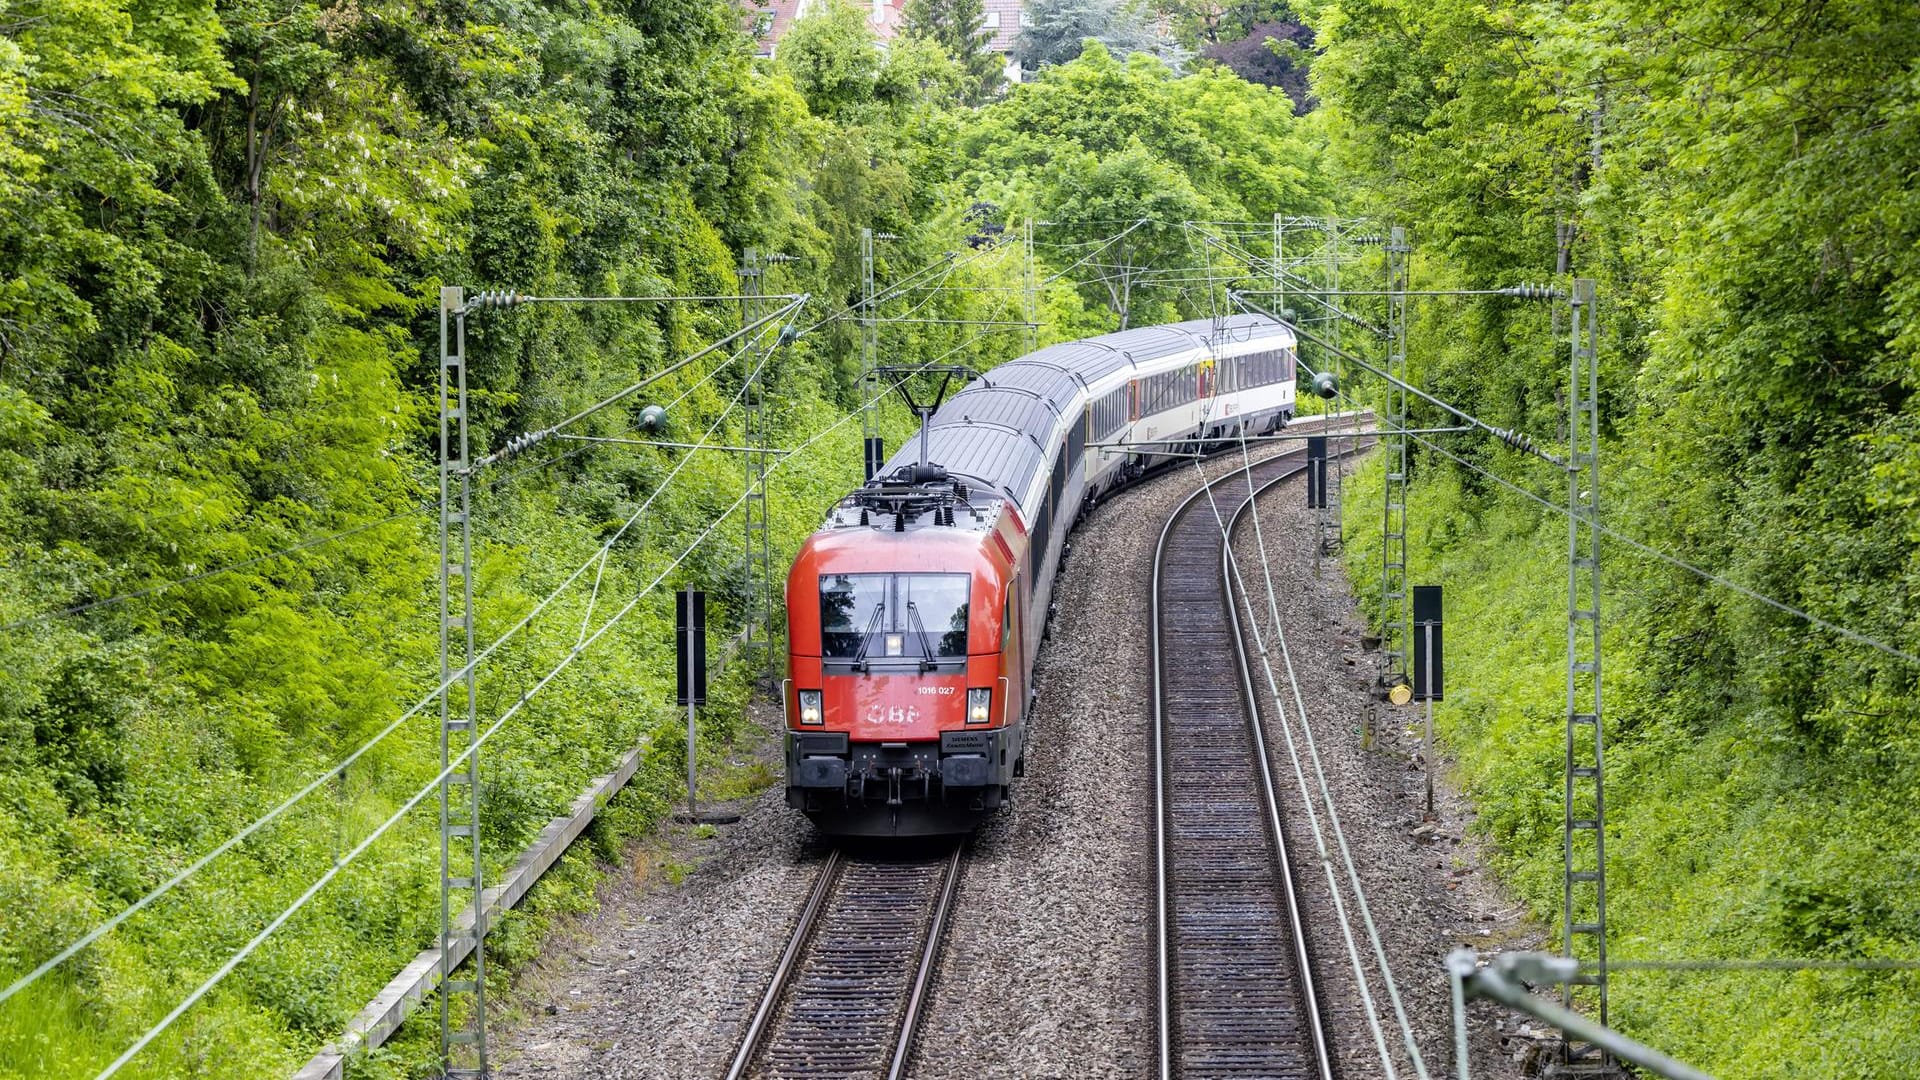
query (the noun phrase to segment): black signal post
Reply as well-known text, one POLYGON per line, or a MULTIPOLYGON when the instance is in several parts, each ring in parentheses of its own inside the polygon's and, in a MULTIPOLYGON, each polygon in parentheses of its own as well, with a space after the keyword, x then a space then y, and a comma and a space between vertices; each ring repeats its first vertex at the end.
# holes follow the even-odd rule
POLYGON ((1321 434, 1307 438, 1307 505, 1309 509, 1323 510, 1327 508, 1327 438, 1321 434))
POLYGON ((697 741, 696 718, 697 706, 706 702, 706 641, 705 596, 703 591, 688 588, 677 592, 675 638, 677 655, 676 678, 676 703, 687 707, 687 734, 686 753, 688 784, 688 819, 691 824, 699 821, 697 806, 697 741))
POLYGON ((1426 777, 1426 816, 1430 821, 1434 816, 1433 759, 1433 702, 1443 699, 1442 634, 1442 591, 1440 586, 1413 586, 1412 591, 1414 627, 1413 644, 1413 697, 1425 701, 1424 758, 1426 777))

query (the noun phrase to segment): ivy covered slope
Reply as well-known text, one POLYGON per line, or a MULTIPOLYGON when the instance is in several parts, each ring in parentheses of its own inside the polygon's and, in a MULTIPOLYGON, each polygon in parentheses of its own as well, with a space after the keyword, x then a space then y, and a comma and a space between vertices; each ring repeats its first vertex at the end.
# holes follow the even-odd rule
MULTIPOLYGON (((1597 278, 1603 307, 1604 520, 1623 534, 1905 654, 1920 653, 1920 335, 1920 188, 1920 8, 1890 1, 1833 6, 1713 1, 1681 7, 1627 0, 1556 5, 1358 0, 1311 13, 1323 47, 1313 74, 1344 169, 1380 213, 1414 225, 1416 287, 1506 285, 1543 278, 1564 251, 1574 273, 1597 278)), ((1920 957, 1920 669, 1882 648, 1825 630, 1612 541, 1605 544, 1610 916, 1614 957, 1920 957)), ((1449 698, 1440 722, 1516 884, 1539 914, 1558 920, 1564 687, 1565 522, 1470 470, 1422 450, 1414 470, 1412 579, 1449 586, 1449 698)), ((1725 1077, 1893 1077, 1920 1075, 1920 978, 1912 973, 1618 975, 1612 1013, 1631 1032, 1725 1077)), ((1420 301, 1413 327, 1413 366, 1419 384, 1495 423, 1551 439, 1564 429, 1565 346, 1550 343, 1545 308, 1506 301, 1420 301)), ((1564 503, 1564 480, 1477 436, 1446 436, 1440 444, 1475 465, 1564 503)), ((1362 592, 1377 592, 1378 474, 1349 507, 1352 568, 1362 592)))
MULTIPOLYGON (((792 29, 776 65, 753 62, 737 8, 724 0, 659 0, 645 5, 141 0, 6 0, 0 11, 0 976, 8 983, 190 864, 405 713, 435 685, 437 288, 444 282, 544 295, 732 294, 746 247, 795 256, 768 273, 768 292, 813 294, 805 325, 859 297, 861 228, 898 236, 879 246, 882 283, 967 247, 975 201, 1050 220, 1319 211, 1318 130, 1279 93, 1209 71, 1179 79, 1155 62, 1093 52, 980 109, 981 77, 924 36, 879 51, 856 8, 828 5, 792 29)), ((671 587, 699 583, 715 595, 716 640, 739 629, 741 463, 720 454, 549 443, 476 477, 476 599, 481 640, 497 637, 586 565, 600 588, 567 590, 481 669, 478 714, 496 718, 572 649, 583 625, 645 598, 488 743, 484 821, 493 873, 617 755, 650 737, 647 769, 596 827, 594 850, 608 857, 666 806, 682 751, 669 711, 671 587)), ((435 774, 436 710, 425 710, 275 823, 0 1008, 0 1077, 93 1076, 435 774)), ((282 1073, 323 1042, 436 931, 438 866, 431 813, 407 816, 122 1075, 252 1077, 282 1073)), ((737 327, 735 304, 536 306, 475 316, 469 334, 476 457, 571 413, 737 327)), ((839 321, 802 336, 770 369, 776 442, 810 448, 783 461, 771 489, 777 549, 787 554, 858 469, 854 329, 839 321)), ((990 364, 1018 352, 1022 335, 948 324, 1020 318, 1018 245, 955 263, 909 324, 885 328, 886 361, 990 364)), ((737 442, 742 364, 712 361, 593 418, 585 432, 620 437, 646 401, 673 401, 672 437, 737 442)), ((1078 261, 1102 225, 1042 237, 1043 339, 1110 329, 1122 318, 1108 281, 1078 261)), ((592 858, 576 854, 534 904, 550 912, 591 895, 592 858)), ((540 937, 537 912, 496 929, 495 959, 525 957, 540 937)), ((710 713, 714 753, 736 731, 744 694, 735 677, 710 713)), ((1201 309, 1147 287, 1128 310, 1136 323, 1201 309)), ((406 1040, 370 1074, 405 1072, 419 1041, 406 1040)))

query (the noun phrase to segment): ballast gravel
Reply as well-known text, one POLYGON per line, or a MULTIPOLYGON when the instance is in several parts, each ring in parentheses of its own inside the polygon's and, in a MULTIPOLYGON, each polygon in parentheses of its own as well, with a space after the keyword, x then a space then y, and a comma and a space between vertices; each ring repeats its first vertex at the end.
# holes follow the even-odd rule
MULTIPOLYGON (((804 819, 787 808, 778 788, 737 804, 704 808, 741 813, 741 819, 704 838, 682 823, 667 826, 660 843, 634 846, 627 865, 602 888, 598 912, 567 930, 517 981, 513 1013, 494 1037, 496 1078, 679 1078, 723 1075, 827 852, 804 819)), ((756 708, 755 717, 769 745, 780 739, 778 711, 756 708)))
MULTIPOLYGON (((1157 1065, 1152 950, 1153 870, 1147 610, 1153 548, 1167 515, 1199 482, 1189 465, 1142 484, 1097 509, 1076 533, 1055 593, 1057 612, 1041 654, 1026 773, 1011 804, 975 835, 909 1073, 920 1078, 1148 1076, 1157 1065)), ((737 807, 743 819, 702 840, 677 826, 663 846, 635 848, 634 863, 602 890, 602 904, 520 977, 513 1014, 496 1024, 496 1075, 505 1079, 722 1077, 799 913, 826 849, 776 788, 737 807)), ((1377 667, 1359 645, 1362 628, 1344 579, 1331 559, 1313 576, 1313 521, 1294 479, 1261 500, 1262 524, 1284 629, 1338 811, 1420 1050, 1432 1075, 1450 1069, 1450 1010, 1440 959, 1455 945, 1522 947, 1539 944, 1485 874, 1465 827, 1470 810, 1441 783, 1438 821, 1422 822, 1418 742, 1405 732, 1410 710, 1380 727, 1372 750, 1360 748, 1359 723, 1377 667)), ((1287 810, 1341 1080, 1385 1076, 1315 851, 1276 718, 1263 713, 1287 810)), ((1521 1076, 1512 1058, 1529 1049, 1488 1006, 1472 1008, 1475 1077, 1521 1076)), ((1250 522, 1236 538, 1236 551, 1260 606, 1266 599, 1250 522)), ((1409 1074, 1389 1003, 1375 1002, 1399 1072, 1409 1074)), ((1378 998, 1377 964, 1355 912, 1348 911, 1378 998)), ((1205 463, 1213 477, 1240 468, 1238 453, 1205 463)), ((777 711, 759 713, 770 746, 779 738, 777 711)))
MULTIPOLYGON (((1259 519, 1244 515, 1234 543, 1235 558, 1255 615, 1242 626, 1257 626, 1274 674, 1270 685, 1261 656, 1254 656, 1252 677, 1283 803, 1283 811, 1338 1072, 1346 1078, 1417 1075, 1398 1016, 1404 1012, 1427 1074, 1455 1075, 1451 997, 1443 959, 1456 946, 1482 951, 1551 947, 1493 879, 1470 830, 1473 809, 1446 780, 1446 761, 1436 763, 1433 815, 1426 813, 1426 771, 1422 754, 1424 711, 1377 703, 1369 692, 1380 676, 1379 652, 1363 648, 1364 625, 1334 551, 1323 556, 1316 574, 1314 554, 1319 512, 1306 508, 1303 476, 1279 483, 1257 501, 1259 519), (1380 1027, 1377 1037, 1353 973, 1357 951, 1380 1027), (1381 953, 1400 1002, 1397 1010, 1382 972, 1381 953), (1354 944, 1341 932, 1341 906, 1354 944), (1266 579, 1271 573, 1274 600, 1269 603, 1266 579), (1393 1067, 1382 1065, 1382 1043, 1393 1067), (1370 725, 1371 747, 1362 746, 1370 725)), ((1471 1075, 1488 1080, 1520 1077, 1544 1052, 1510 1012, 1476 1003, 1468 1008, 1471 1075)))

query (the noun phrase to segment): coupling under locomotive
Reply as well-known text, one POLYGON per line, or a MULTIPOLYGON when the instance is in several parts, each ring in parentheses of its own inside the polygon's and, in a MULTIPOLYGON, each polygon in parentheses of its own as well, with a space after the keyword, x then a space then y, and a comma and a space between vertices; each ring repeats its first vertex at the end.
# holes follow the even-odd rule
POLYGON ((834 508, 825 524, 803 544, 788 577, 787 798, 826 832, 847 835, 913 835, 968 832, 1007 800, 1025 761, 1032 672, 1066 535, 1087 507, 1181 451, 1275 430, 1292 417, 1295 337, 1286 325, 1244 316, 1137 329, 1048 347, 980 375, 925 420, 919 437, 834 508))

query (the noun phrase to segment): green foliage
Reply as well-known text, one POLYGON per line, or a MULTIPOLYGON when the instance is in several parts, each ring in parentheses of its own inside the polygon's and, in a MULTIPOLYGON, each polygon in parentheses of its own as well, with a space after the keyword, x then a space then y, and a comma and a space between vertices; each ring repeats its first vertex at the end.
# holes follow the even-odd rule
POLYGON ((1099 261, 1120 270, 1071 273, 1085 307, 1106 306, 1113 320, 1078 326, 1076 332, 1208 315, 1225 299, 1181 284, 1170 287, 1135 280, 1141 268, 1184 268, 1208 257, 1179 223, 1200 219, 1259 220, 1277 213, 1312 213, 1325 206, 1331 191, 1319 162, 1321 141, 1311 118, 1295 118, 1285 95, 1215 68, 1178 78, 1161 62, 1140 53, 1120 61, 1095 41, 1076 61, 1050 68, 991 107, 965 132, 960 178, 984 198, 1021 215, 1051 222, 1041 239, 1065 270, 1088 251, 1136 221, 1148 221, 1105 250, 1099 261))
POLYGON ((1180 41, 1188 48, 1195 49, 1243 39, 1258 25, 1292 19, 1293 7, 1285 0, 1242 0, 1234 4, 1221 0, 1169 0, 1162 7, 1180 41))
POLYGON ((1079 56, 1088 40, 1098 41, 1108 52, 1124 57, 1138 51, 1157 55, 1177 68, 1183 58, 1150 25, 1151 13, 1141 11, 1119 0, 1037 0, 1026 7, 1027 21, 1015 43, 1013 54, 1024 71, 1036 72, 1042 68, 1068 62, 1079 56))
MULTIPOLYGON (((1682 638, 1709 635, 1677 618, 1697 589, 1666 570, 1651 573, 1624 548, 1609 547, 1607 572, 1633 584, 1609 591, 1607 769, 1610 951, 1618 958, 1912 957, 1920 918, 1911 887, 1920 792, 1911 779, 1911 743, 1883 742, 1871 756, 1833 755, 1795 729, 1802 725, 1766 704, 1775 687, 1742 680, 1755 668, 1730 655, 1723 666, 1679 674, 1687 654, 1671 651, 1682 638)), ((1452 474, 1435 473, 1416 487, 1410 513, 1414 580, 1445 585, 1448 608, 1448 700, 1436 710, 1437 727, 1479 809, 1478 827, 1496 841, 1502 873, 1543 922, 1557 923, 1561 899, 1560 786, 1563 763, 1565 536, 1563 521, 1510 494, 1476 494, 1452 474)), ((1615 974, 1612 1019, 1630 1033, 1716 1075, 1751 1077, 1901 1077, 1913 1074, 1915 978, 1909 973, 1615 974)), ((1379 468, 1370 462, 1347 491, 1348 566, 1361 596, 1377 593, 1379 468)))
MULTIPOLYGON (((1673 8, 1635 2, 1537 6, 1371 0, 1308 12, 1325 50, 1312 69, 1340 158, 1371 205, 1417 227, 1419 286, 1482 286, 1545 279, 1559 264, 1598 281, 1606 333, 1601 372, 1608 521, 1625 533, 1754 590, 1908 652, 1920 637, 1920 547, 1912 500, 1917 358, 1910 314, 1920 285, 1910 175, 1920 150, 1912 60, 1920 16, 1910 5, 1868 3, 1840 9, 1716 3, 1673 8)), ((1920 716, 1910 664, 1613 544, 1607 554, 1610 876, 1615 956, 1911 956, 1920 951, 1912 894, 1920 716)), ((1557 910, 1556 692, 1559 531, 1470 473, 1421 454, 1414 514, 1465 515, 1487 533, 1422 537, 1413 556, 1416 579, 1452 574, 1469 628, 1467 695, 1442 721, 1522 892, 1544 913, 1557 910), (1533 658, 1506 635, 1548 646, 1533 658)), ((1627 1029, 1720 1075, 1767 1076, 1911 1076, 1915 983, 1907 976, 1808 975, 1621 979, 1612 1001, 1627 1029)), ((1424 305, 1411 354, 1418 382, 1493 422, 1549 437, 1563 426, 1566 360, 1546 311, 1497 300, 1424 305)), ((1453 439, 1455 453, 1550 492, 1552 480, 1479 439, 1453 439)))
POLYGON ((778 55, 780 65, 790 76, 814 115, 831 118, 843 116, 854 106, 874 101, 882 65, 882 51, 862 9, 845 0, 834 0, 796 21, 782 40, 778 55))
POLYGON ((991 99, 1004 82, 1001 59, 989 49, 994 32, 986 27, 983 0, 907 0, 903 11, 905 36, 937 44, 957 63, 964 74, 964 100, 971 105, 991 99))
MULTIPOLYGON (((969 245, 1031 213, 1102 216, 1299 208, 1324 198, 1315 139, 1265 90, 1092 53, 987 109, 999 62, 979 48, 978 2, 917 7, 919 33, 879 51, 859 9, 830 4, 796 24, 775 62, 755 64, 731 0, 668 0, 638 7, 410 5, 389 0, 11 0, 0 22, 0 462, 0 982, 13 979, 244 827, 431 693, 438 680, 438 288, 442 281, 542 295, 732 295, 746 248, 767 254, 766 292, 811 295, 803 326, 842 312, 862 295, 861 233, 872 229, 881 287, 953 254, 928 291, 884 306, 879 348, 888 363, 995 364, 1024 348, 1023 244, 969 245)), ((641 771, 531 899, 490 937, 496 979, 536 952, 553 917, 591 905, 597 860, 616 860, 679 796, 686 740, 667 698, 672 587, 706 587, 716 643, 739 631, 745 608, 739 462, 719 453, 551 442, 475 475, 473 607, 482 643, 556 599, 480 667, 475 709, 486 726, 557 671, 489 740, 481 773, 487 873, 493 876, 596 775, 642 744, 641 771), (627 612, 575 660, 580 636, 627 612)), ((276 822, 0 1009, 0 1076, 92 1076, 438 772, 437 708, 427 708, 276 822)), ((123 1075, 247 1077, 291 1071, 436 934, 438 871, 432 800, 373 845, 123 1075)), ((647 303, 478 311, 467 322, 472 457, 559 421, 738 327, 736 303, 647 303)), ((858 336, 845 320, 825 322, 781 352, 766 372, 774 441, 808 450, 783 458, 767 497, 776 552, 788 553, 858 476, 858 336)), ((583 421, 577 432, 626 438, 645 404, 669 403, 672 441, 738 442, 744 362, 720 354, 583 421)), ((1112 326, 1104 289, 1076 287, 1075 256, 1043 242, 1036 339, 1052 341, 1112 326)), ((722 678, 695 753, 710 763, 744 730, 745 673, 722 678)), ((356 1076, 400 1077, 431 1069, 430 1021, 354 1065, 356 1076)), ((773 780, 752 768, 721 778, 718 790, 743 795, 773 780)), ((889 405, 882 428, 896 446, 911 421, 889 405)), ((1163 297, 1144 318, 1201 304, 1163 297)))

